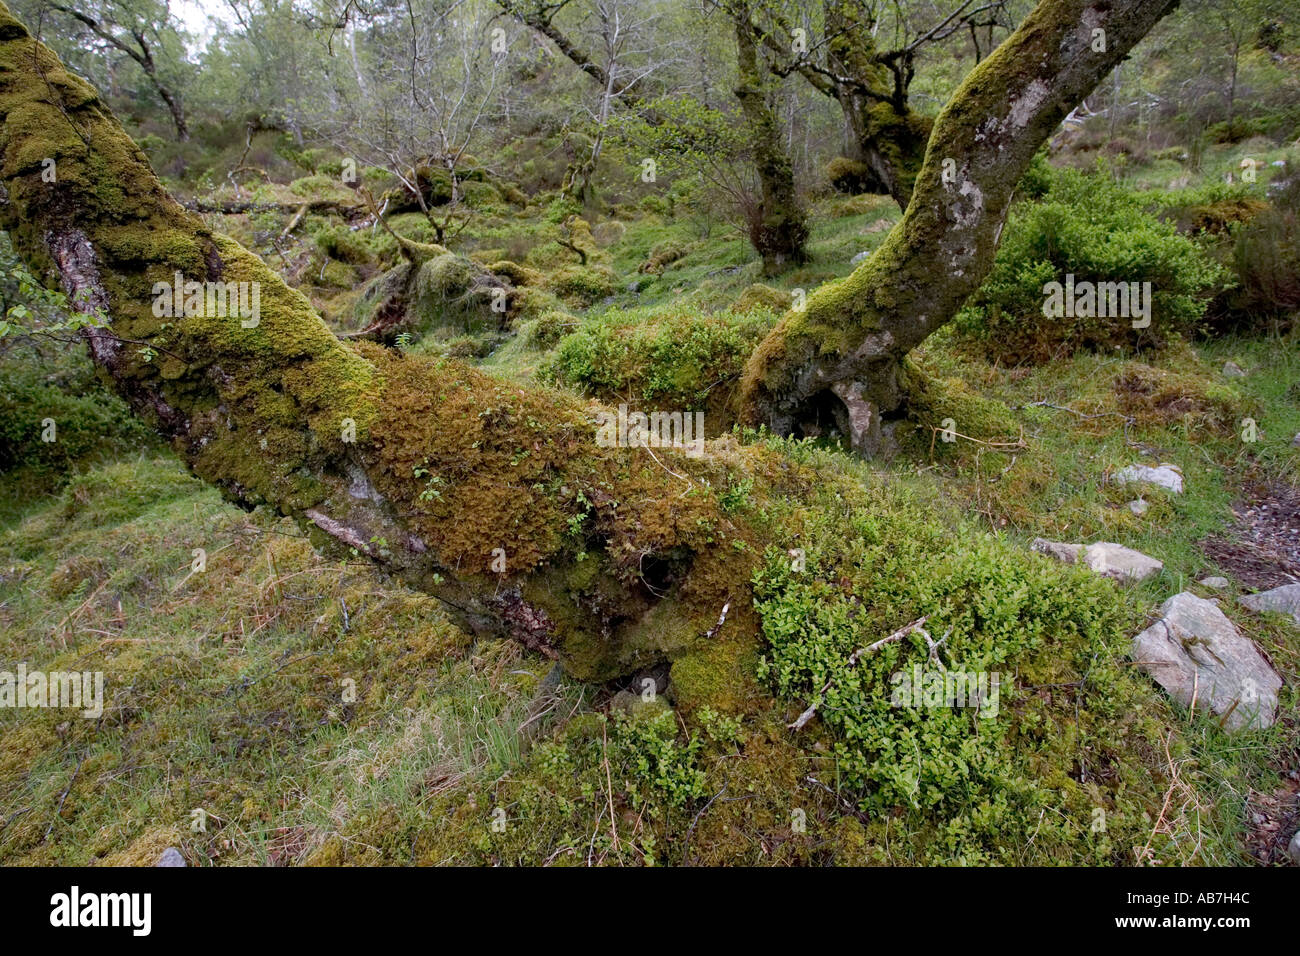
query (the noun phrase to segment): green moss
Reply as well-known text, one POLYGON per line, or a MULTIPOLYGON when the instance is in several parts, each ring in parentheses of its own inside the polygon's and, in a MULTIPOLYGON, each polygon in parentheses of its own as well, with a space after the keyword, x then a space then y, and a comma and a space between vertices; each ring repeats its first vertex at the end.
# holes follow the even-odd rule
POLYGON ((761 309, 777 314, 784 313, 790 309, 793 298, 792 294, 761 283, 755 283, 746 288, 730 307, 731 312, 745 313, 761 309))
POLYGON ((919 451, 933 447, 941 449, 952 442, 935 443, 932 439, 950 429, 954 435, 982 441, 1014 441, 1023 428, 1006 404, 981 396, 961 379, 956 377, 940 378, 927 374, 920 365, 910 359, 904 362, 900 371, 900 381, 909 415, 917 425, 913 440, 919 451))

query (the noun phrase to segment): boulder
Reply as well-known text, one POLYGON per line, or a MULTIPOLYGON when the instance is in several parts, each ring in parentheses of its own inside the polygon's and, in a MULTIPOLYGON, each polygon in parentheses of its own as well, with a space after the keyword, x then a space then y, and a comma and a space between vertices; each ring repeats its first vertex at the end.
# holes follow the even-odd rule
POLYGON ((1160 608, 1161 619, 1133 638, 1131 657, 1180 704, 1197 708, 1222 718, 1222 726, 1229 731, 1268 727, 1274 722, 1281 680, 1250 640, 1242 635, 1214 602, 1184 591, 1168 599, 1160 608))
POLYGON ((1227 578, 1220 576, 1208 576, 1197 582, 1204 587, 1218 589, 1222 589, 1228 587, 1230 583, 1227 578))
POLYGON ((1288 584, 1255 594, 1244 595, 1239 598, 1240 603, 1256 612, 1274 611, 1289 614, 1300 625, 1300 584, 1288 584))
POLYGON ((1131 465, 1122 469, 1114 475, 1114 479, 1120 486, 1132 483, 1149 484, 1165 488, 1174 493, 1183 493, 1183 475, 1177 466, 1163 464, 1157 467, 1142 465, 1131 465))
POLYGON ((1246 373, 1238 364, 1232 361, 1227 361, 1223 367, 1222 374, 1226 377, 1232 377, 1236 378, 1245 377, 1246 373))

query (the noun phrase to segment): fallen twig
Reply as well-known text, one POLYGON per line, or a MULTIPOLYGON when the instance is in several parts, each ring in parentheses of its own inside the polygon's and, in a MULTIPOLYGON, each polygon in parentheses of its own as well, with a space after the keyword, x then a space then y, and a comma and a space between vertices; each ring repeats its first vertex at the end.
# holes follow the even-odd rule
MULTIPOLYGON (((928 617, 923 617, 906 625, 883 639, 854 651, 846 664, 851 668, 864 656, 890 643, 896 642, 909 634, 922 628, 928 617)), ((802 729, 816 713, 821 700, 835 681, 831 677, 810 704, 788 728, 796 731, 802 729)), ((938 646, 935 642, 930 641, 932 649, 938 646)))

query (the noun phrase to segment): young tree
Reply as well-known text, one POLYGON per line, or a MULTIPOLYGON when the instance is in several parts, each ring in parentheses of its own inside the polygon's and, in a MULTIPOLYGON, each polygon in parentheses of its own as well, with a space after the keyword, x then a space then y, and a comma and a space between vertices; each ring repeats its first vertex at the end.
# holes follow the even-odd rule
MULTIPOLYGON (((505 635, 559 659, 580 679, 606 678, 708 646, 723 625, 752 632, 757 627, 748 587, 762 532, 723 508, 715 490, 735 480, 774 487, 789 479, 754 447, 692 459, 599 445, 586 407, 547 391, 520 389, 458 363, 399 356, 378 346, 340 343, 297 291, 237 243, 210 231, 166 194, 140 152, 88 84, 73 76, 0 3, 0 126, 4 145, 0 220, 26 261, 53 269, 76 310, 110 318, 82 331, 92 357, 135 410, 154 424, 196 473, 246 505, 266 504, 298 519, 319 542, 363 554, 412 585, 440 596, 462 623, 476 633, 505 635), (155 314, 177 275, 200 290, 212 283, 260 290, 257 315, 197 308, 182 317, 155 314)), ((1069 111, 1174 4, 1176 0, 1042 0, 1020 29, 981 65, 940 115, 909 211, 878 253, 846 281, 813 297, 806 312, 788 315, 754 355, 747 389, 754 417, 787 430, 800 404, 829 388, 844 404, 859 448, 891 393, 885 379, 906 351, 947 320, 988 270, 1012 189, 1035 151, 1069 111)))
POLYGON ((632 90, 643 88, 646 80, 664 67, 668 59, 676 57, 678 42, 670 38, 665 39, 660 4, 634 0, 592 0, 582 31, 593 35, 599 71, 604 77, 595 107, 585 107, 594 133, 588 154, 568 168, 563 187, 565 194, 585 204, 593 197, 592 183, 605 143, 614 109, 632 90))
POLYGON ((434 228, 439 244, 465 213, 463 181, 467 157, 474 157, 494 136, 502 82, 506 72, 507 37, 492 32, 493 8, 484 0, 415 0, 403 6, 368 11, 349 2, 334 25, 343 29, 347 55, 331 58, 331 94, 301 105, 307 122, 360 164, 381 167, 399 179, 434 228))

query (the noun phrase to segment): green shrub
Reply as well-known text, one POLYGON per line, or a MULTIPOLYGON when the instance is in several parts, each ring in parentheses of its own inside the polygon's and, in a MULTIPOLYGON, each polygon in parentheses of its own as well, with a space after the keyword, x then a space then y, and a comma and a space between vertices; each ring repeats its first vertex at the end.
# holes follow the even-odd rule
MULTIPOLYGON (((646 782, 672 805, 681 806, 691 800, 704 796, 705 772, 697 766, 697 758, 704 742, 693 731, 684 740, 680 739, 676 713, 665 709, 643 717, 618 715, 613 722, 613 736, 616 747, 624 751, 629 759, 631 772, 636 779, 646 782)), ((634 790, 631 795, 634 806, 641 803, 640 795, 634 790)))
POLYGON ((538 348, 550 348, 560 341, 563 336, 577 328, 580 322, 575 316, 560 310, 550 310, 541 314, 528 328, 526 339, 529 345, 538 348))
POLYGON ((1194 243, 1144 210, 1141 198, 1104 176, 1061 171, 1043 200, 1014 208, 990 274, 955 320, 958 331, 981 342, 991 357, 1005 361, 1044 360, 1074 349, 1162 344, 1174 334, 1193 332, 1200 326, 1211 294, 1226 281, 1226 273, 1194 243), (1151 283, 1152 301, 1149 327, 1134 330, 1128 317, 1050 317, 1044 314, 1047 283, 1064 283, 1071 273, 1075 283, 1151 283))
POLYGON ((1055 175, 1055 171, 1048 160, 1045 151, 1041 150, 1034 155, 1029 167, 1023 175, 1017 187, 1017 194, 1023 198, 1034 199, 1041 199, 1049 192, 1055 175))
POLYGON ((1275 326, 1279 332, 1292 327, 1300 310, 1300 176, 1296 176, 1277 193, 1272 203, 1239 232, 1232 250, 1231 263, 1238 285, 1223 300, 1233 324, 1239 328, 1267 329, 1275 326))
POLYGON ((616 286, 616 276, 607 267, 570 265, 563 267, 550 275, 545 282, 547 288, 570 304, 579 307, 588 307, 614 294, 616 286))
POLYGON ((1215 181, 1190 189, 1154 193, 1150 204, 1159 219, 1173 223, 1180 233, 1196 238, 1214 239, 1228 236, 1237 227, 1249 221, 1268 205, 1258 197, 1258 190, 1242 185, 1227 184, 1215 181))
MULTIPOLYGON (((1124 721, 1138 718, 1127 703, 1148 693, 1117 660, 1116 649, 1125 646, 1128 625, 1113 585, 1078 568, 1064 568, 993 538, 939 524, 930 505, 906 491, 874 489, 810 514, 798 540, 805 563, 798 565, 784 547, 770 549, 754 577, 755 602, 767 646, 759 662, 759 677, 788 702, 788 715, 816 704, 816 719, 829 735, 839 792, 876 821, 894 817, 902 839, 921 846, 921 861, 1015 862, 1018 850, 1005 834, 1041 831, 1039 850, 1118 863, 1129 848, 1124 836, 1150 831, 1142 801, 1129 798, 1123 811, 1094 786, 1080 785, 1078 755, 1114 774, 1107 788, 1141 787, 1145 772, 1123 751, 1124 721), (919 701, 910 695, 917 666, 925 684, 947 672, 985 675, 983 701, 919 701), (863 649, 922 617, 930 641, 917 631, 868 651, 863 649), (1088 837, 1089 816, 1097 805, 1105 804, 1110 833, 1088 837), (1044 689, 1076 686, 1087 690, 1058 695, 1044 689)), ((800 733, 817 734, 818 723, 800 733)))
POLYGON ((85 460, 133 451, 147 446, 151 437, 147 428, 131 415, 129 408, 97 379, 90 361, 78 348, 36 343, 9 346, 0 357, 0 472, 24 466, 59 475, 85 460))
POLYGON ((770 313, 758 312, 740 316, 722 314, 702 316, 690 311, 661 310, 657 311, 613 309, 594 319, 588 319, 576 333, 565 336, 543 374, 552 380, 604 398, 637 395, 645 399, 655 399, 672 408, 695 409, 708 401, 715 386, 736 381, 756 343, 774 321, 770 313))

